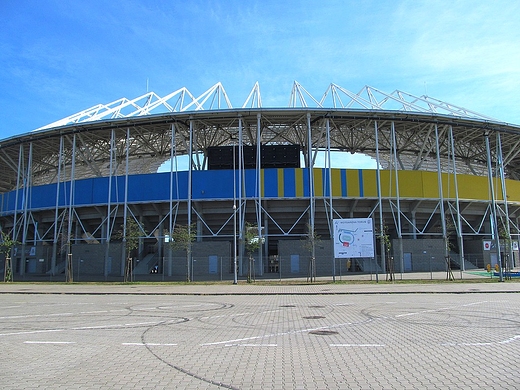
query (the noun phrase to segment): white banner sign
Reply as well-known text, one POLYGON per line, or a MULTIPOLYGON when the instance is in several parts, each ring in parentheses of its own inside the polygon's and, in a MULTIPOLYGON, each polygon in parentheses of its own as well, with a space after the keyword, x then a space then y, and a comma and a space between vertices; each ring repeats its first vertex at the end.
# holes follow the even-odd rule
POLYGON ((350 219, 333 219, 334 229, 334 254, 336 258, 374 258, 374 239, 373 222, 371 218, 352 218, 350 219))

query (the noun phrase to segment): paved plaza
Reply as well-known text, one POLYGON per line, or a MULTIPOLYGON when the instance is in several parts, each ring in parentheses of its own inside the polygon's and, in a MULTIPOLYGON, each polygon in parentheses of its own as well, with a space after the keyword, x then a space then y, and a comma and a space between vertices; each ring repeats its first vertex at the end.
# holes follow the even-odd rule
POLYGON ((323 284, 292 286, 217 285, 213 286, 52 285, 16 284, 0 286, 0 369, 1 387, 8 389, 145 389, 165 388, 194 389, 440 389, 515 389, 520 387, 520 296, 517 283, 489 284, 484 283, 415 285, 332 285, 323 284))

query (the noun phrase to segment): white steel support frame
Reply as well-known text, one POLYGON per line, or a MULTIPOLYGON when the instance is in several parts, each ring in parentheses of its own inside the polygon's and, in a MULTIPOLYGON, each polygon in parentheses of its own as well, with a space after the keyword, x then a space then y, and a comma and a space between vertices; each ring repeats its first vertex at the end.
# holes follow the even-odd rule
MULTIPOLYGON (((449 245, 447 231, 445 215, 444 200, 442 177, 440 154, 439 137, 438 126, 439 125, 435 124, 435 145, 436 149, 437 171, 438 186, 439 196, 439 207, 440 217, 442 229, 442 235, 444 242, 445 254, 444 256, 447 267, 450 261, 451 262, 449 245)), ((451 269, 448 269, 448 277, 451 278, 451 269)))
MULTIPOLYGON (((127 237, 128 199, 128 180, 129 174, 128 170, 129 160, 129 150, 130 134, 130 130, 128 127, 126 130, 125 155, 125 178, 124 199, 123 222, 123 232, 122 245, 121 274, 125 274, 127 258, 130 254, 127 251, 127 246, 126 244, 127 240, 126 235, 127 237)), ((130 273, 130 281, 133 281, 133 272, 131 268, 130 273)))
MULTIPOLYGON (((398 163, 399 165, 397 146, 397 141, 395 127, 395 123, 393 120, 391 123, 391 136, 393 148, 393 156, 394 160, 393 163, 395 175, 396 200, 397 212, 396 226, 397 230, 398 242, 398 248, 397 253, 399 257, 401 276, 402 276, 404 265, 402 241, 401 209, 400 204, 399 176, 398 163)), ((391 274, 393 275, 393 270, 391 270, 391 274)), ((395 259, 395 251, 394 253, 394 261, 395 259)), ((391 263, 395 264, 394 262, 391 263)))
POLYGON ((238 149, 238 214, 239 224, 238 228, 239 232, 238 237, 238 245, 239 249, 238 253, 239 261, 239 268, 240 276, 242 276, 244 268, 243 265, 244 239, 244 234, 245 202, 243 204, 243 176, 244 172, 243 165, 243 124, 242 117, 243 116, 239 115, 238 120, 238 130, 239 132, 238 149))
POLYGON ((307 164, 309 171, 309 230, 308 234, 311 239, 312 244, 311 253, 311 257, 309 265, 309 277, 312 282, 315 278, 315 255, 316 257, 314 237, 315 233, 315 201, 314 180, 314 176, 313 169, 314 163, 312 155, 312 138, 311 115, 310 113, 307 113, 306 120, 307 118, 307 151, 308 155, 307 164))
MULTIPOLYGON (((258 232, 259 248, 258 246, 259 269, 259 274, 263 275, 264 268, 263 249, 264 245, 263 241, 262 226, 262 191, 261 168, 261 115, 260 112, 257 116, 257 122, 256 129, 257 127, 256 142, 256 185, 257 191, 256 216, 258 232)), ((265 253, 268 253, 267 249, 265 253)))
POLYGON ((449 127, 449 138, 451 149, 452 168, 453 172, 455 190, 456 212, 457 217, 456 220, 457 228, 456 230, 459 243, 460 257, 460 261, 461 277, 462 279, 462 272, 465 271, 465 266, 464 243, 462 231, 462 221, 461 216, 459 194, 457 173, 454 142, 453 129, 451 125, 449 127))
POLYGON ((326 134, 327 150, 326 163, 328 183, 329 197, 329 216, 328 214, 329 224, 330 244, 332 259, 332 272, 333 282, 336 282, 336 259, 334 253, 334 238, 333 215, 333 210, 332 177, 331 154, 330 124, 330 119, 326 117, 326 134))
MULTIPOLYGON (((168 232, 170 245, 171 245, 173 229, 174 228, 173 205, 173 196, 174 174, 173 176, 174 168, 174 162, 177 163, 176 152, 176 144, 175 139, 176 127, 174 122, 171 126, 170 155, 169 189, 169 227, 168 232)), ((172 276, 173 256, 172 250, 170 246, 168 261, 168 276, 172 276)), ((165 271, 164 268, 164 261, 162 273, 164 278, 165 271)), ((177 205, 176 210, 178 210, 178 195, 177 198, 177 205)), ((176 186, 177 193, 178 191, 178 183, 176 186)), ((178 173, 176 174, 176 178, 178 177, 178 173)), ((175 168, 176 173, 177 169, 178 168, 175 168)))
POLYGON ((503 272, 500 249, 500 241, 497 216, 496 208, 495 191, 493 181, 491 158, 489 135, 490 134, 486 133, 485 138, 487 156, 488 178, 488 182, 491 200, 491 216, 492 239, 494 239, 497 253, 497 260, 499 267, 499 281, 503 283, 503 272))
MULTIPOLYGON (((188 236, 191 237, 192 211, 192 184, 193 162, 194 124, 193 117, 190 117, 189 126, 189 160, 188 183, 188 199, 187 206, 188 236)), ((191 241, 187 249, 186 278, 188 282, 193 281, 193 268, 191 248, 191 241)))
POLYGON ((237 285, 238 281, 238 273, 237 266, 238 268, 237 260, 238 262, 237 255, 237 222, 236 224, 237 218, 237 202, 236 195, 237 197, 236 186, 237 188, 236 181, 236 160, 235 155, 236 157, 235 150, 236 146, 234 142, 233 147, 233 236, 232 234, 233 240, 233 267, 234 277, 233 284, 237 285))
POLYGON ((67 233, 67 239, 66 270, 65 268, 66 280, 68 282, 73 280, 72 253, 72 242, 71 244, 72 233, 73 217, 75 198, 74 199, 75 179, 76 150, 76 134, 74 134, 73 137, 71 169, 71 178, 69 196, 68 220, 67 233))
POLYGON ((56 272, 56 268, 57 252, 59 226, 58 222, 59 210, 59 201, 61 178, 61 172, 63 161, 63 136, 60 136, 60 142, 58 159, 57 174, 56 197, 55 210, 54 227, 53 246, 52 250, 51 267, 51 275, 55 276, 56 272))
POLYGON ((376 149, 376 170, 377 190, 378 198, 379 220, 379 234, 380 242, 381 264, 382 269, 386 274, 386 251, 384 239, 385 229, 383 214, 383 205, 381 183, 381 175, 379 149, 378 124, 377 119, 374 123, 374 129, 376 149))
MULTIPOLYGON (((18 162, 17 175, 17 179, 15 195, 15 206, 13 224, 13 239, 15 242, 19 234, 18 229, 19 229, 18 224, 19 197, 20 187, 20 177, 24 172, 22 164, 23 160, 23 146, 24 145, 20 144, 19 149, 18 162)), ((25 255, 22 249, 20 264, 20 274, 23 275, 22 269, 24 266, 25 261, 24 257, 25 255)), ((14 265, 14 266, 16 270, 16 265, 14 265)))
POLYGON ((507 190, 506 186, 502 150, 502 145, 500 133, 497 133, 497 148, 498 164, 500 179, 502 190, 502 197, 504 204, 505 223, 504 224, 505 232, 506 238, 505 236, 504 244, 506 255, 506 262, 508 271, 511 271, 513 262, 513 256, 511 236, 510 218, 509 214, 507 190))
POLYGON ((109 273, 110 249, 110 244, 112 231, 111 220, 112 211, 111 206, 112 198, 111 200, 112 185, 113 167, 114 163, 115 141, 115 131, 114 129, 111 130, 110 147, 110 153, 109 174, 109 178, 107 206, 106 230, 105 253, 105 269, 104 273, 105 279, 107 278, 109 273))
POLYGON ((23 219, 22 242, 22 256, 20 269, 22 276, 26 271, 25 251, 28 238, 28 205, 30 197, 31 189, 32 163, 33 142, 30 142, 29 147, 29 153, 27 166, 26 171, 24 170, 23 198, 23 219))

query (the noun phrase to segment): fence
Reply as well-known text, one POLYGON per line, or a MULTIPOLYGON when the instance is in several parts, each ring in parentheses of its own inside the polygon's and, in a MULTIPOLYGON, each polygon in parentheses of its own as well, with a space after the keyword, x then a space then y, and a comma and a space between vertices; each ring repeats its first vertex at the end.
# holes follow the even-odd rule
MULTIPOLYGON (((445 258, 417 255, 412 258, 405 257, 397 262, 387 258, 384 266, 380 257, 356 259, 335 259, 328 257, 317 257, 313 263, 309 256, 291 255, 289 256, 271 256, 260 259, 256 257, 249 259, 245 256, 237 259, 237 277, 238 281, 249 280, 277 280, 300 279, 307 281, 316 279, 332 281, 366 280, 370 281, 426 279, 458 279, 487 276, 484 261, 475 255, 466 257, 464 263, 455 255, 450 258, 449 265, 445 258)), ((223 256, 193 256, 188 260, 187 256, 160 257, 153 255, 140 261, 134 260, 132 264, 132 281, 234 281, 234 258, 223 256)), ((77 255, 73 256, 72 273, 76 282, 99 281, 122 281, 123 270, 118 254, 107 261, 105 267, 103 256, 87 258, 77 255)), ((65 281, 63 262, 56 264, 54 276, 50 270, 50 261, 41 263, 42 267, 34 268, 26 267, 24 274, 15 271, 14 280, 65 281)), ((1 261, 0 267, 4 267, 1 261)))

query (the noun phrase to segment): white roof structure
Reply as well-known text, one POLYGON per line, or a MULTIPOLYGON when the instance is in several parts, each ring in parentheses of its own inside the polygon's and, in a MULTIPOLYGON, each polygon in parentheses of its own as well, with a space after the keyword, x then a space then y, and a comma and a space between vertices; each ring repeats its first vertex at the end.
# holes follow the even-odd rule
MULTIPOLYGON (((334 108, 391 111, 439 114, 465 118, 496 121, 492 118, 453 104, 448 103, 425 95, 418 96, 399 90, 388 93, 373 87, 365 86, 357 93, 352 92, 334 83, 330 84, 319 100, 307 91, 302 85, 294 81, 289 100, 288 108, 334 108)), ((40 130, 76 124, 103 120, 136 117, 173 112, 182 112, 208 110, 234 109, 222 83, 218 82, 196 98, 185 86, 162 97, 151 91, 132 99, 123 97, 107 104, 99 104, 37 129, 40 130)), ((241 108, 262 108, 262 101, 259 82, 256 82, 248 95, 241 108)))

